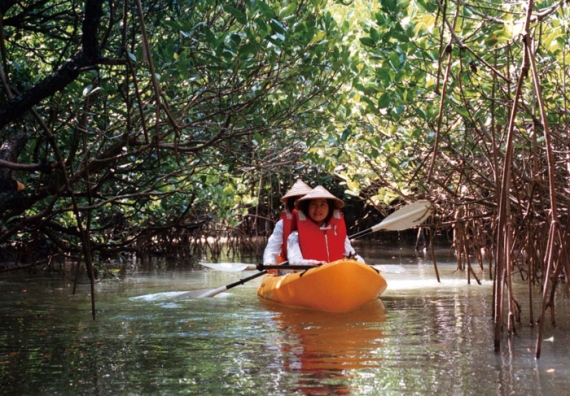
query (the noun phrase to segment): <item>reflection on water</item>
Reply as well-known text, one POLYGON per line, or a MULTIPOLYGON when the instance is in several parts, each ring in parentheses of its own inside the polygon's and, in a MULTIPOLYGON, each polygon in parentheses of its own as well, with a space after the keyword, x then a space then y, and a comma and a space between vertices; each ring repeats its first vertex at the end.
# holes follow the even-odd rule
POLYGON ((351 394, 349 385, 353 370, 379 367, 382 359, 377 350, 382 347, 382 335, 381 325, 385 320, 385 310, 382 302, 378 300, 365 305, 359 310, 347 313, 328 313, 285 307, 263 301, 263 306, 276 314, 270 319, 274 322, 279 338, 275 341, 282 355, 282 372, 299 375, 298 390, 304 393, 317 394, 351 394))
MULTIPOLYGON (((262 301, 255 295, 260 278, 229 290, 213 298, 197 299, 176 299, 179 295, 191 290, 220 287, 250 274, 222 273, 204 269, 132 274, 123 281, 104 282, 97 285, 97 320, 91 320, 89 290, 85 285, 72 296, 69 281, 56 276, 11 275, 0 279, 0 290, 3 302, 0 308, 0 394, 129 395, 178 394, 251 395, 332 394, 371 395, 384 394, 507 395, 515 394, 536 395, 565 394, 570 387, 568 358, 570 351, 570 303, 562 297, 557 302, 558 328, 547 325, 541 360, 534 360, 535 329, 522 325, 516 337, 503 336, 501 353, 494 354, 492 338, 492 284, 482 276, 483 285, 467 285, 464 273, 456 272, 452 261, 440 260, 441 283, 436 283, 432 267, 423 258, 394 249, 386 256, 379 248, 358 249, 370 263, 403 265, 408 270, 403 274, 385 274, 389 286, 381 300, 350 313, 336 314, 289 308, 262 301)), ((526 287, 517 288, 524 318, 526 287)))

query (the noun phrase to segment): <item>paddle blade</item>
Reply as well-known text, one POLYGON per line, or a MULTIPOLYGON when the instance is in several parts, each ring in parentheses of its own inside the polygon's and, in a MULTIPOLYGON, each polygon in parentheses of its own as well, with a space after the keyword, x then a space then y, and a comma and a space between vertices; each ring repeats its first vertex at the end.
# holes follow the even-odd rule
POLYGON ((187 298, 199 298, 214 297, 214 296, 227 290, 227 286, 223 286, 216 289, 204 289, 196 290, 184 293, 174 297, 172 298, 176 300, 187 298))
POLYGON ((406 206, 398 210, 387 217, 380 223, 372 227, 372 232, 375 232, 381 229, 398 231, 411 228, 420 224, 431 214, 432 204, 426 200, 421 200, 406 206))
POLYGON ((255 264, 239 263, 207 263, 201 262, 200 265, 216 270, 226 272, 239 272, 245 270, 250 269, 252 270, 256 268, 255 264))
POLYGON ((406 272, 406 270, 404 267, 397 265, 371 265, 371 266, 379 271, 379 272, 384 273, 391 273, 398 274, 406 272))

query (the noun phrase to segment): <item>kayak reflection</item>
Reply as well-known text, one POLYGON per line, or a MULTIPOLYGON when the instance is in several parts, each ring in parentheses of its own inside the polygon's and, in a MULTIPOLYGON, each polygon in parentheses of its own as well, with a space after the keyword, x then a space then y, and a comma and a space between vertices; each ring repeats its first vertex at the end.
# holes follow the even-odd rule
POLYGON ((380 300, 375 300, 354 311, 346 313, 333 313, 295 308, 264 302, 264 306, 276 314, 272 319, 278 329, 277 346, 281 349, 283 370, 286 373, 295 373, 299 379, 299 392, 311 394, 350 394, 351 378, 355 377, 353 370, 358 369, 377 367, 381 364, 382 356, 378 351, 383 345, 382 323, 386 321, 385 308, 380 300))

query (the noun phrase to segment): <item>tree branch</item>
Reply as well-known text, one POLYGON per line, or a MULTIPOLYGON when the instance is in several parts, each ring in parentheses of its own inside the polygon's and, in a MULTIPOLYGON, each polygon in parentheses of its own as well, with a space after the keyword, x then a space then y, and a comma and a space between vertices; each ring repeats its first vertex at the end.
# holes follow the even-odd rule
MULTIPOLYGON (((96 67, 100 58, 99 53, 99 47, 97 41, 97 32, 103 12, 102 6, 103 0, 86 0, 83 26, 82 47, 80 51, 63 64, 50 75, 24 92, 10 100, 0 107, 0 129, 21 117, 27 112, 44 99, 62 90, 79 76, 83 71, 92 69, 96 67)), ((0 9, 5 5, 0 3, 0 9)))

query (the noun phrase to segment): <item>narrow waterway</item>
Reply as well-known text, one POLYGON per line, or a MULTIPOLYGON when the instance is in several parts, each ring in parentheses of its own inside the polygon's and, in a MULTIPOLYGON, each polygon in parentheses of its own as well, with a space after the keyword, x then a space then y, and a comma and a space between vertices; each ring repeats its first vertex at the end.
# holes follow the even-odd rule
POLYGON ((70 280, 60 275, 8 275, 0 277, 0 395, 168 395, 179 394, 222 395, 289 395, 293 394, 330 395, 541 395, 568 394, 570 387, 570 314, 568 300, 562 297, 557 300, 558 327, 546 324, 541 359, 534 360, 536 330, 528 326, 527 289, 523 284, 516 287, 523 310, 523 322, 516 337, 503 336, 500 354, 493 351, 492 312, 492 283, 482 274, 482 285, 467 283, 464 273, 456 271, 452 256, 442 250, 439 265, 442 283, 437 283, 432 263, 408 250, 367 247, 358 250, 370 263, 402 265, 407 270, 400 274, 386 274, 388 289, 379 301, 347 314, 334 314, 289 308, 260 301, 256 295, 259 278, 212 298, 194 299, 176 299, 181 292, 222 286, 254 272, 226 273, 199 268, 183 270, 133 271, 123 280, 106 281, 97 284, 97 320, 92 320, 88 285, 82 285, 74 296, 70 280))

